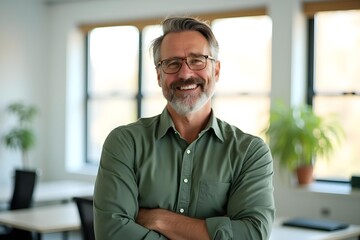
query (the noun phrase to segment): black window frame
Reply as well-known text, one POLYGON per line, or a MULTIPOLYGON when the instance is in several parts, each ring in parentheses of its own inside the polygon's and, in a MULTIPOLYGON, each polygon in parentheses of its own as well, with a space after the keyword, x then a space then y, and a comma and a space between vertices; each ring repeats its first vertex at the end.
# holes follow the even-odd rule
MULTIPOLYGON (((316 31, 315 26, 316 20, 313 14, 307 18, 307 85, 306 98, 306 102, 309 106, 313 107, 313 101, 316 96, 330 96, 334 97, 343 96, 360 96, 360 92, 352 91, 340 91, 336 93, 326 93, 316 92, 314 87, 315 79, 315 45, 316 31)), ((316 178, 315 181, 318 182, 333 183, 350 184, 350 178, 349 180, 321 178, 316 178)))
MULTIPOLYGON (((87 31, 85 35, 85 45, 84 43, 85 49, 85 85, 84 83, 86 96, 85 97, 85 117, 84 122, 85 120, 84 139, 85 163, 91 165, 96 165, 95 161, 89 159, 88 148, 89 142, 88 142, 90 138, 88 130, 89 124, 88 125, 89 119, 89 103, 92 98, 89 92, 89 57, 90 35, 91 31, 87 31)), ((142 65, 143 59, 141 55, 142 51, 143 51, 142 47, 142 29, 138 28, 139 34, 138 46, 139 48, 139 55, 138 60, 139 58, 138 83, 138 87, 137 92, 135 97, 137 109, 136 111, 137 113, 136 118, 140 118, 142 114, 142 104, 143 96, 142 91, 143 93, 142 86, 142 65)))

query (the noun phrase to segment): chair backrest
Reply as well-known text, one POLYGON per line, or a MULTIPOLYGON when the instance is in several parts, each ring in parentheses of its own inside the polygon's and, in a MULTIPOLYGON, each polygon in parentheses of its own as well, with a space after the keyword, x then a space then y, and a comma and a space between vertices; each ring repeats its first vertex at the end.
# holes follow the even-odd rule
POLYGON ((78 209, 81 222, 81 230, 82 232, 83 240, 95 240, 94 228, 93 211, 93 198, 91 197, 74 197, 73 200, 74 200, 76 204, 78 209))
POLYGON ((28 208, 31 206, 37 177, 36 171, 26 170, 15 170, 15 172, 14 187, 9 209, 12 210, 28 208))

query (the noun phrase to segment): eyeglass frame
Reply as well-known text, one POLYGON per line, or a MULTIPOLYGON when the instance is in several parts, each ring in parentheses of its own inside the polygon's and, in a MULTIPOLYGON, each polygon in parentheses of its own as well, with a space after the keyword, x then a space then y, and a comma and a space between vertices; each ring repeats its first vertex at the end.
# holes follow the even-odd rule
POLYGON ((192 55, 194 56, 180 57, 174 57, 161 60, 160 60, 156 66, 156 68, 157 68, 161 67, 162 71, 167 74, 175 74, 179 72, 183 65, 184 60, 189 69, 195 71, 199 71, 205 69, 207 66, 207 62, 208 58, 210 60, 216 61, 216 59, 209 55, 192 55), (181 64, 176 72, 173 72, 169 73, 164 70, 163 65, 162 65, 164 61, 172 60, 174 59, 181 60, 181 64), (204 67, 200 69, 193 69, 189 66, 188 62, 188 58, 195 58, 197 57, 203 57, 205 58, 204 67))

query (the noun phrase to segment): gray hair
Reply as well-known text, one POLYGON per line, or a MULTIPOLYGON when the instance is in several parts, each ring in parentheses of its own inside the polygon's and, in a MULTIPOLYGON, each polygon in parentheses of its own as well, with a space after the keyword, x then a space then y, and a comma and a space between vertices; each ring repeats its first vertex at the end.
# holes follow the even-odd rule
POLYGON ((162 42, 165 36, 170 33, 188 31, 197 31, 203 35, 209 44, 211 56, 216 59, 218 58, 219 46, 217 41, 210 27, 207 23, 196 18, 188 17, 173 17, 165 19, 162 23, 163 35, 157 38, 152 42, 151 47, 154 59, 155 67, 160 60, 160 50, 162 42))

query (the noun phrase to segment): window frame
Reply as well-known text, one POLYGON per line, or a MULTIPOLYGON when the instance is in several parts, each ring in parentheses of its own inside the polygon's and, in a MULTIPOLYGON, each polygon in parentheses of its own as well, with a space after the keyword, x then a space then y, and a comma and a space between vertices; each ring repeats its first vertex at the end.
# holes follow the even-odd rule
MULTIPOLYGON (((307 81, 306 102, 308 105, 313 106, 313 102, 315 97, 320 96, 336 97, 343 96, 356 96, 360 97, 360 92, 354 91, 343 91, 328 93, 316 92, 314 88, 315 78, 315 40, 316 36, 315 21, 315 14, 319 12, 332 11, 360 10, 360 2, 355 0, 345 0, 343 1, 335 1, 313 2, 304 3, 303 9, 305 14, 307 17, 307 81)), ((350 184, 351 179, 336 179, 320 178, 316 178, 315 181, 320 182, 331 183, 335 183, 350 184)))
MULTIPOLYGON (((122 26, 135 26, 139 31, 139 59, 138 82, 138 87, 136 97, 135 99, 137 107, 137 118, 142 117, 142 105, 143 97, 142 81, 143 83, 142 74, 142 68, 143 60, 141 55, 142 39, 143 30, 146 26, 153 25, 158 25, 164 18, 153 18, 151 19, 143 19, 131 21, 120 21, 97 23, 79 25, 79 28, 84 35, 85 41, 85 72, 85 97, 84 102, 85 111, 84 140, 84 160, 85 164, 96 165, 95 161, 89 157, 89 139, 90 135, 88 130, 89 126, 89 103, 92 99, 88 89, 89 85, 89 42, 90 38, 89 37, 91 30, 101 27, 122 26)), ((210 25, 212 21, 221 18, 249 17, 260 16, 268 16, 266 7, 256 7, 258 8, 241 9, 232 11, 220 12, 215 12, 199 14, 193 14, 199 17, 198 18, 207 20, 210 25)), ((258 94, 255 92, 254 96, 258 94)), ((249 94, 245 95, 249 97, 249 94)))

